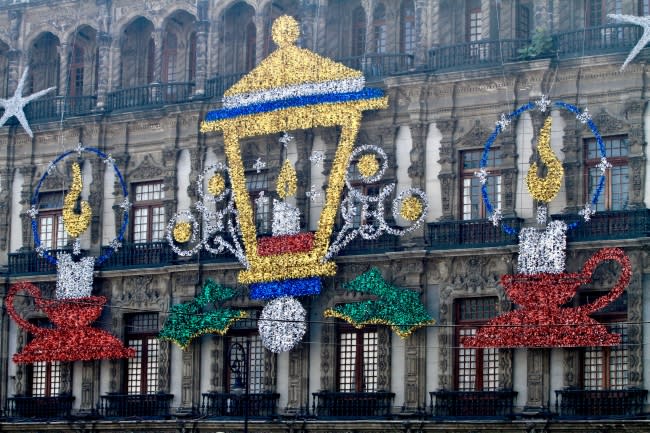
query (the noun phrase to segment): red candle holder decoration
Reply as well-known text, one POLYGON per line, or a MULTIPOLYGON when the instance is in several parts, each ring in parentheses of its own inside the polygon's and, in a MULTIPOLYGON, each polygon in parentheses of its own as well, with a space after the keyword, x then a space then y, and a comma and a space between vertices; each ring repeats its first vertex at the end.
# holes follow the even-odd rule
POLYGON ((610 333, 605 326, 588 316, 611 303, 622 294, 630 281, 631 275, 630 260, 620 248, 605 248, 593 255, 585 264, 581 273, 551 273, 504 275, 501 279, 501 283, 509 297, 523 308, 504 314, 490 321, 473 336, 464 337, 460 343, 465 347, 556 347, 609 346, 618 345, 621 339, 620 335, 610 333), (621 268, 619 279, 609 292, 589 304, 576 307, 563 307, 576 293, 580 285, 590 282, 595 269, 602 263, 611 260, 618 262, 621 268))
POLYGON ((128 358, 136 355, 134 349, 125 347, 117 338, 106 331, 89 326, 99 317, 107 299, 102 296, 93 296, 70 299, 43 299, 39 288, 30 282, 20 282, 11 286, 6 299, 6 305, 9 316, 22 328, 34 335, 34 339, 28 343, 20 353, 14 354, 13 361, 17 363, 27 363, 61 361, 67 362, 80 360, 85 361, 101 359, 128 358), (17 313, 13 305, 16 294, 22 291, 26 292, 33 297, 37 308, 43 311, 56 328, 41 328, 27 321, 17 313))

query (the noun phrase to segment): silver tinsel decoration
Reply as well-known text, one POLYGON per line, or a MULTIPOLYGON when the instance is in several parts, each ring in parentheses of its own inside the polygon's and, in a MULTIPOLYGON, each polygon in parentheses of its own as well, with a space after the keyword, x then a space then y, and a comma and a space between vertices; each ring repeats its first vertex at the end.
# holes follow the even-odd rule
POLYGON ((586 107, 582 113, 576 115, 576 119, 582 123, 585 124, 590 120, 591 120, 591 115, 586 107))
POLYGON ((617 14, 608 14, 608 17, 618 22, 635 24, 643 28, 643 34, 639 40, 630 52, 619 70, 623 71, 628 64, 633 60, 650 41, 650 16, 641 16, 617 14))
POLYGON ((545 113, 549 106, 550 106, 551 102, 547 97, 546 95, 542 95, 540 99, 536 101, 535 102, 535 106, 536 105, 540 112, 545 113))
POLYGON ((120 208, 124 210, 128 210, 131 206, 131 204, 128 199, 129 198, 124 198, 124 199, 119 205, 120 208))
POLYGON ((600 163, 595 166, 600 170, 602 175, 604 175, 608 169, 612 167, 612 164, 608 161, 606 157, 602 156, 604 157, 601 157, 600 163))
POLYGON ((279 141, 285 148, 286 149, 288 144, 294 139, 294 137, 285 131, 279 141))
POLYGON ((298 300, 292 297, 285 297, 275 298, 267 304, 262 311, 258 323, 259 333, 264 346, 274 353, 279 353, 289 351, 301 341, 306 331, 306 312, 304 308, 298 300))
POLYGON ((488 220, 490 220, 494 226, 498 226, 503 217, 502 212, 500 208, 498 208, 493 210, 492 214, 488 217, 488 220))
POLYGON ((310 157, 309 158, 309 159, 315 167, 320 167, 324 159, 324 152, 322 151, 314 151, 310 157))
POLYGON ((81 254, 81 247, 79 238, 75 238, 75 239, 73 243, 73 255, 77 256, 81 254))
POLYGON ((259 157, 258 157, 252 167, 252 168, 256 170, 257 174, 258 173, 262 172, 260 171, 266 168, 267 164, 259 157))
POLYGON ((504 130, 510 125, 511 121, 510 117, 504 113, 502 113, 499 120, 494 123, 502 129, 500 130, 504 130))
POLYGON ((56 290, 55 295, 57 299, 62 299, 81 298, 90 296, 92 291, 94 262, 94 257, 86 257, 82 258, 77 262, 73 261, 72 256, 66 253, 62 253, 57 256, 58 263, 57 268, 57 273, 56 290))
POLYGON ((537 208, 537 212, 536 217, 537 223, 541 225, 546 225, 548 217, 548 209, 546 205, 542 204, 539 204, 537 208))
POLYGON ((272 236, 294 235, 300 232, 300 214, 299 209, 285 202, 274 199, 273 204, 272 236))
POLYGON ((78 154, 80 157, 83 152, 84 152, 85 148, 80 141, 75 148, 75 150, 78 154))
POLYGON ((532 227, 528 227, 521 230, 519 236, 519 247, 518 272, 524 274, 553 273, 555 274, 564 272, 565 266, 566 234, 567 226, 563 221, 551 221, 544 231, 532 227))
POLYGON ((31 137, 33 137, 33 133, 25 116, 24 109, 27 104, 36 99, 54 90, 57 87, 52 87, 45 89, 24 97, 22 95, 28 74, 28 68, 26 67, 17 86, 13 96, 8 99, 4 99, 0 98, 0 107, 4 108, 4 113, 0 119, 0 127, 4 126, 7 120, 12 117, 16 117, 19 122, 27 134, 31 137))
POLYGON ((315 202, 319 199, 320 199, 322 195, 321 191, 318 190, 315 185, 311 185, 310 190, 306 192, 306 196, 311 200, 309 201, 315 202))
POLYGON ((588 204, 585 204, 584 208, 579 211, 578 213, 583 217, 586 222, 590 221, 591 217, 595 214, 596 211, 592 207, 591 203, 586 203, 588 204))
POLYGON ((478 178, 481 184, 485 184, 487 180, 489 173, 485 168, 481 168, 481 169, 475 172, 474 175, 474 176, 478 178))
POLYGON ((35 219, 37 216, 39 212, 37 208, 36 208, 33 204, 27 212, 31 219, 35 219))
POLYGON ((114 165, 115 163, 115 159, 111 156, 113 155, 109 154, 103 160, 103 162, 107 165, 114 165))

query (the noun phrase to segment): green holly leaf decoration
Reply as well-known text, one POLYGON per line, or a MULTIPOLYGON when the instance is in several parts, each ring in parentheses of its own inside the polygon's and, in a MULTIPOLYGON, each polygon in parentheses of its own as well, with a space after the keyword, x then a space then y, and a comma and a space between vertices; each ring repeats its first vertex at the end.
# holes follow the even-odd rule
POLYGON ((371 324, 382 324, 389 325, 393 331, 403 338, 410 336, 413 331, 428 324, 435 323, 420 300, 420 296, 417 292, 407 289, 394 286, 386 282, 378 269, 374 267, 343 286, 347 290, 375 295, 378 299, 339 305, 324 312, 325 317, 335 317, 344 320, 358 328, 371 324))
POLYGON ((185 350, 194 338, 206 334, 213 333, 224 335, 235 321, 247 317, 245 311, 221 307, 224 302, 233 298, 237 295, 237 291, 231 288, 223 287, 210 279, 206 279, 200 294, 194 299, 188 302, 175 305, 171 308, 169 316, 158 336, 159 339, 171 341, 185 350), (214 309, 205 309, 209 306, 214 306, 214 309))

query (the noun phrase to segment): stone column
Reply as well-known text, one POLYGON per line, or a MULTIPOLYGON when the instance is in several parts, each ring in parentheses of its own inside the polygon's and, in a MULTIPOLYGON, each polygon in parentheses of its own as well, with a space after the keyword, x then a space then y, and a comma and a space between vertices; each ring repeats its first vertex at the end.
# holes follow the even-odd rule
POLYGON ((428 129, 428 124, 422 122, 418 122, 409 125, 412 139, 412 147, 410 153, 411 164, 408 169, 408 173, 411 178, 412 186, 424 189, 425 185, 426 164, 425 157, 426 136, 428 129))
POLYGON ((22 56, 22 51, 13 49, 8 52, 8 83, 7 96, 12 95, 16 89, 22 73, 19 69, 22 56))
POLYGON ((196 61, 195 84, 195 95, 205 95, 205 85, 207 77, 208 45, 207 46, 210 24, 208 20, 202 20, 195 23, 196 35, 196 61))
POLYGON ((262 12, 257 11, 253 18, 253 22, 255 26, 256 30, 256 65, 260 63, 263 58, 264 54, 264 43, 265 33, 264 18, 262 12))
POLYGON ((164 29, 156 29, 152 32, 152 36, 154 40, 154 46, 155 52, 154 61, 153 82, 160 83, 162 78, 162 63, 163 43, 164 29))
POLYGON ((72 47, 67 43, 65 42, 60 44, 58 51, 60 60, 59 67, 59 79, 57 95, 68 96, 69 80, 69 69, 70 55, 72 47))
MULTIPOLYGON (((108 33, 98 32, 97 35, 96 40, 98 48, 98 76, 96 77, 97 83, 97 108, 101 109, 105 108, 107 93, 109 89, 110 67, 109 57, 110 55, 110 47, 112 42, 112 38, 108 33)), ((119 70, 119 64, 114 65, 114 69, 119 70)))

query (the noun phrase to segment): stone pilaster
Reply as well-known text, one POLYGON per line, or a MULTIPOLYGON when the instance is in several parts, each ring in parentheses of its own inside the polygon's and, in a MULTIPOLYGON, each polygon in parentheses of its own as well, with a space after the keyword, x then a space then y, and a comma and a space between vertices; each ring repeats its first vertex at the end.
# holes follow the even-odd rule
POLYGON ((110 67, 109 69, 110 61, 109 57, 110 55, 110 48, 112 40, 110 35, 102 32, 98 32, 96 41, 98 48, 98 56, 97 60, 98 64, 98 76, 96 77, 97 83, 97 107, 100 109, 104 107, 106 103, 106 96, 109 89, 110 67))

